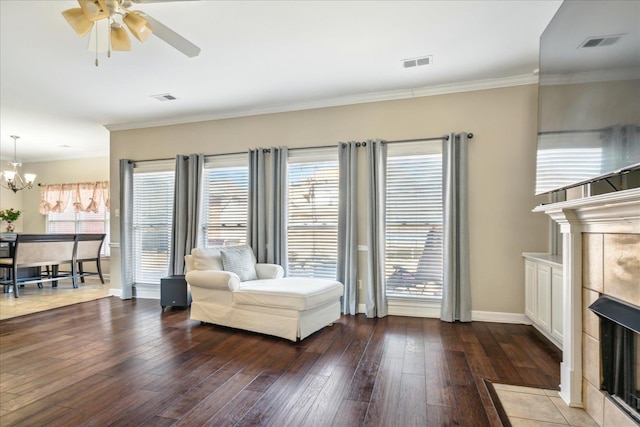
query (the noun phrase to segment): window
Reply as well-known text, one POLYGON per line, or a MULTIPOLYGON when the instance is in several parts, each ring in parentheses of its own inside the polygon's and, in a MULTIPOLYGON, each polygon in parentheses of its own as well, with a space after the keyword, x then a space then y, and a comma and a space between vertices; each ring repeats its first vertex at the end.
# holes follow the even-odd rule
POLYGON ((68 203, 64 211, 59 213, 51 212, 47 213, 47 233, 57 234, 92 233, 106 234, 106 236, 101 251, 101 256, 110 256, 110 251, 109 245, 110 239, 109 213, 105 205, 101 204, 97 213, 87 212, 80 212, 76 213, 73 203, 68 203))
POLYGON ((386 293, 388 297, 409 297, 442 298, 443 264, 443 213, 442 190, 442 147, 440 141, 434 142, 421 141, 417 143, 407 143, 389 144, 387 162, 386 217, 386 257, 385 261, 386 279, 386 293))
POLYGON ((246 244, 248 197, 248 158, 246 154, 241 155, 226 155, 207 158, 204 169, 201 220, 202 235, 200 237, 200 244, 205 247, 214 246, 246 244))
POLYGON ((134 284, 159 284, 161 278, 167 276, 169 263, 173 206, 174 180, 174 171, 168 169, 174 167, 164 164, 152 166, 147 164, 134 168, 133 187, 133 240, 134 284))
POLYGON ((338 171, 337 148, 333 149, 318 149, 290 150, 288 164, 289 173, 288 192, 288 223, 287 227, 288 249, 288 272, 289 276, 324 278, 335 279, 337 266, 337 249, 339 172, 338 171))

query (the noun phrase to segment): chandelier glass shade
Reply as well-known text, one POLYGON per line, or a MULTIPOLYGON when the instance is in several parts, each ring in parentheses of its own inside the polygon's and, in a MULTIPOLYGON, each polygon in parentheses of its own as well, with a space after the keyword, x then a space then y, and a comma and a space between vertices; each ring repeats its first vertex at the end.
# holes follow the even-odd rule
POLYGON ((17 162, 16 147, 16 142, 19 136, 12 135, 11 137, 14 141, 14 161, 6 163, 12 168, 9 170, 4 170, 2 173, 2 180, 0 180, 0 185, 3 187, 13 191, 14 193, 25 188, 30 189, 32 188, 36 178, 36 174, 25 173, 23 178, 17 169, 23 165, 19 162, 17 162))

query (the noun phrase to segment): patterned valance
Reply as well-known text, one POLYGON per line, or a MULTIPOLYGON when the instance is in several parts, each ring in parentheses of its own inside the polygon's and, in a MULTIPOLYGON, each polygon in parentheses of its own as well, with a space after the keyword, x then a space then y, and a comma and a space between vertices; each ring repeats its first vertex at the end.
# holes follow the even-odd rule
POLYGON ((51 212, 59 213, 64 212, 70 202, 73 204, 75 212, 90 212, 97 213, 101 206, 105 206, 107 211, 109 210, 110 200, 109 181, 100 181, 96 182, 91 182, 64 184, 53 184, 41 185, 41 198, 39 212, 44 215, 51 212))

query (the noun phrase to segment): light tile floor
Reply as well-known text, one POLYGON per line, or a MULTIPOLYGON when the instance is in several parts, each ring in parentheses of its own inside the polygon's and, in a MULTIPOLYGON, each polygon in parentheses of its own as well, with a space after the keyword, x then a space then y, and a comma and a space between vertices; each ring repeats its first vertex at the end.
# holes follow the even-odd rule
POLYGON ((558 391, 493 383, 501 404, 508 417, 512 427, 598 427, 598 425, 584 410, 567 406, 558 395, 558 391))
POLYGON ((109 281, 102 285, 98 278, 85 278, 85 283, 79 283, 79 288, 73 288, 69 280, 60 281, 57 288, 52 288, 50 283, 44 283, 42 289, 38 288, 36 284, 28 284, 21 288, 20 287, 19 298, 14 298, 13 293, 2 293, 0 290, 0 320, 37 312, 59 307, 106 297, 109 293, 109 281))

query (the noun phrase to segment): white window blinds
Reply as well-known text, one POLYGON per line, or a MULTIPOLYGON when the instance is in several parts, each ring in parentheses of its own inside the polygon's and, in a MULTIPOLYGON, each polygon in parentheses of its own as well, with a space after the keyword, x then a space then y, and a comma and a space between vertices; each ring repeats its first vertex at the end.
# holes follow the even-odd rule
POLYGON ((98 212, 80 212, 76 213, 74 205, 69 202, 63 212, 58 213, 54 212, 47 213, 47 233, 58 234, 91 233, 107 234, 101 250, 101 256, 110 256, 109 246, 110 238, 109 213, 104 204, 98 205, 98 212))
POLYGON ((214 246, 246 244, 248 197, 248 158, 246 154, 236 155, 213 156, 206 159, 203 180, 203 190, 201 218, 202 235, 200 237, 201 245, 205 247, 214 246))
POLYGON ((161 278, 167 276, 169 263, 172 219, 173 209, 174 177, 173 165, 157 165, 153 167, 143 164, 142 167, 134 169, 133 186, 133 243, 134 265, 134 284, 159 284, 161 278))
POLYGON ((288 275, 292 276, 336 279, 337 262, 338 196, 339 174, 338 170, 337 147, 336 148, 318 149, 290 150, 288 162, 289 175, 288 190, 288 223, 287 227, 288 249, 288 275))
POLYGON ((403 143, 389 144, 387 162, 386 217, 386 252, 385 267, 387 280, 386 291, 388 297, 423 297, 442 298, 443 254, 442 235, 443 231, 442 182, 442 141, 423 141, 415 143, 403 143))

